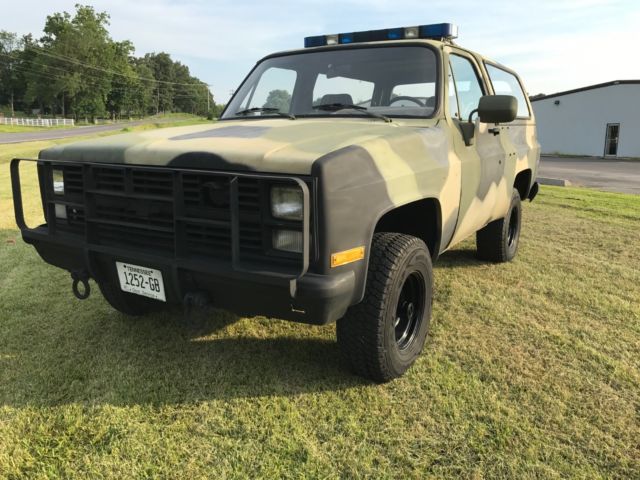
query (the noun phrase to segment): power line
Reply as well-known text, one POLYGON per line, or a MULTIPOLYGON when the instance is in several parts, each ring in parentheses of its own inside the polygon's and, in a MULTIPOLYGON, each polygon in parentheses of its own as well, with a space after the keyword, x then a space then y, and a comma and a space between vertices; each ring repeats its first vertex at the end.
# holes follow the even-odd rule
MULTIPOLYGON (((18 65, 11 68, 21 73, 25 73, 53 80, 62 80, 63 78, 52 74, 30 70, 22 66, 18 65)), ((109 86, 107 94, 114 92, 135 93, 142 93, 145 87, 142 84, 130 87, 114 86, 109 86)), ((200 99, 203 97, 198 94, 175 94, 170 96, 172 100, 179 99, 200 99)))
MULTIPOLYGON (((204 87, 208 109, 212 95, 209 85, 194 77, 195 82, 176 82, 140 76, 136 72, 132 75, 88 64, 79 60, 61 55, 43 51, 43 47, 27 45, 23 48, 32 50, 37 56, 32 58, 16 57, 16 53, 8 53, 0 52, 0 55, 18 62, 10 68, 17 72, 57 81, 67 80, 70 74, 78 74, 80 79, 84 78, 87 82, 82 82, 81 90, 92 87, 93 82, 105 79, 104 75, 110 75, 139 83, 129 86, 125 86, 118 83, 116 78, 109 78, 111 85, 106 86, 104 94, 109 95, 117 93, 136 95, 144 94, 144 91, 156 90, 159 97, 161 84, 176 90, 169 95, 171 103, 192 100, 199 100, 203 98, 200 93, 189 94, 189 89, 204 87), (39 55, 83 67, 91 70, 70 72, 68 68, 35 61, 43 59, 39 55), (141 82, 151 82, 147 87, 141 82)), ((129 63, 133 69, 138 65, 129 63)), ((64 95, 64 89, 60 92, 64 95)))
MULTIPOLYGON (((47 69, 54 69, 65 73, 69 73, 69 70, 64 68, 44 63, 35 62, 33 59, 20 59, 8 54, 0 52, 0 55, 10 58, 19 62, 29 63, 33 66, 38 66, 47 69)), ((181 83, 175 82, 176 87, 194 87, 198 88, 202 86, 209 86, 203 83, 181 83)), ((130 76, 123 74, 119 74, 129 80, 149 80, 145 78, 137 76, 130 76)), ((95 78, 104 78, 101 74, 94 72, 82 72, 82 75, 89 75, 95 78)), ((154 83, 163 82, 159 81, 153 80, 154 83)), ((18 66, 25 66, 23 65, 18 65, 11 68, 15 68, 18 66)))
MULTIPOLYGON (((36 62, 32 59, 18 59, 13 56, 12 55, 0 52, 0 55, 13 59, 21 63, 10 67, 22 73, 27 73, 43 77, 51 78, 57 80, 63 79, 63 76, 54 76, 58 74, 52 72, 47 72, 46 70, 51 69, 57 70, 68 74, 69 70, 52 65, 36 62), (41 71, 33 69, 30 70, 27 63, 34 68, 39 67, 44 68, 46 71, 41 71)), ((179 93, 181 88, 192 88, 207 87, 209 85, 202 83, 186 83, 184 84, 177 84, 176 89, 179 93)), ((131 87, 113 86, 112 85, 111 90, 126 90, 141 89, 146 88, 142 85, 136 85, 131 87)), ((104 77, 100 73, 82 72, 81 75, 88 75, 94 79, 103 79, 104 77)), ((138 77, 125 77, 129 80, 138 80, 138 77)), ((193 94, 192 97, 199 97, 200 95, 193 94)), ((207 92, 210 93, 207 88, 207 92)))
MULTIPOLYGON (((31 46, 24 46, 43 55, 53 58, 65 61, 106 73, 114 75, 122 76, 126 78, 131 78, 131 76, 122 73, 88 64, 75 59, 57 54, 53 54, 49 52, 44 52, 41 47, 31 46)), ((173 85, 192 86, 203 85, 211 86, 203 83, 188 82, 190 83, 180 82, 175 82, 147 77, 136 76, 137 80, 140 80, 173 85)))

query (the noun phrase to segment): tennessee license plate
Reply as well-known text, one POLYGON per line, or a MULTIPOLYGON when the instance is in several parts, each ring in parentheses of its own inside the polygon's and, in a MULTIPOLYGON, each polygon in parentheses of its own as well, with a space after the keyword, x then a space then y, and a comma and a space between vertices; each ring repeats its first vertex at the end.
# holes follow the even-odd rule
POLYGON ((121 262, 116 262, 116 266, 120 283, 121 290, 126 292, 135 294, 166 302, 162 273, 160 270, 150 268, 121 262))

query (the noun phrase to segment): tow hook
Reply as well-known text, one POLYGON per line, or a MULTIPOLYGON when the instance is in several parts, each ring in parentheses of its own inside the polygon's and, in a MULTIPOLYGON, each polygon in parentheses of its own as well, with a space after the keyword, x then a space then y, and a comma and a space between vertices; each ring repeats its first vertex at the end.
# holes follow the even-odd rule
POLYGON ((209 297, 206 292, 198 291, 186 293, 183 299, 183 308, 184 318, 187 324, 194 323, 193 316, 193 312, 194 308, 201 310, 209 306, 210 302, 209 297))
POLYGON ((89 274, 85 271, 72 271, 71 276, 73 281, 72 284, 72 291, 75 297, 80 300, 86 300, 90 295, 91 291, 89 281, 89 274), (81 283, 82 287, 79 287, 81 283))

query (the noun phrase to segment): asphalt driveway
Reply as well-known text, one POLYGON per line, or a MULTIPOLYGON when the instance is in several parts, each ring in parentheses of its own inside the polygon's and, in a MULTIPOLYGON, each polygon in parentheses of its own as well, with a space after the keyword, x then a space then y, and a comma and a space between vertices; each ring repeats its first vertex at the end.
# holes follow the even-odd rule
POLYGON ((590 187, 612 192, 640 194, 640 160, 607 159, 586 157, 561 157, 543 156, 541 160, 538 175, 540 177, 563 179, 567 180, 576 185, 590 187))

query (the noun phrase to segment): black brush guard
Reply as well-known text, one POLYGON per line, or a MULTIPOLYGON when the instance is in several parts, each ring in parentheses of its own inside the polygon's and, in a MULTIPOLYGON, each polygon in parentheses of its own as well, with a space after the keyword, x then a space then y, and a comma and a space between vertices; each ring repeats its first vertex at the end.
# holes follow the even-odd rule
POLYGON ((32 244, 46 262, 71 272, 74 279, 86 284, 87 279, 111 282, 116 281, 115 260, 125 261, 159 269, 164 273, 167 301, 181 303, 196 290, 209 293, 213 305, 242 314, 263 315, 314 324, 326 324, 341 318, 353 301, 355 275, 352 269, 322 273, 313 269, 320 250, 314 234, 317 229, 314 195, 318 188, 313 179, 284 175, 225 172, 197 169, 51 160, 13 159, 10 166, 16 222, 26 243, 32 244), (25 222, 19 169, 21 162, 37 162, 41 198, 47 223, 30 229, 25 222), (303 198, 303 218, 301 222, 281 221, 271 216, 268 190, 273 184, 296 185, 301 189, 303 198), (302 231, 302 253, 291 253, 271 249, 272 230, 278 228, 302 231), (217 186, 212 192, 213 207, 198 205, 201 181, 194 181, 199 177, 214 179, 217 186), (54 168, 65 171, 65 195, 54 194, 52 172, 54 168), (67 224, 59 224, 56 215, 56 204, 63 205, 67 215, 67 224), (141 248, 147 240, 149 248, 141 248))

